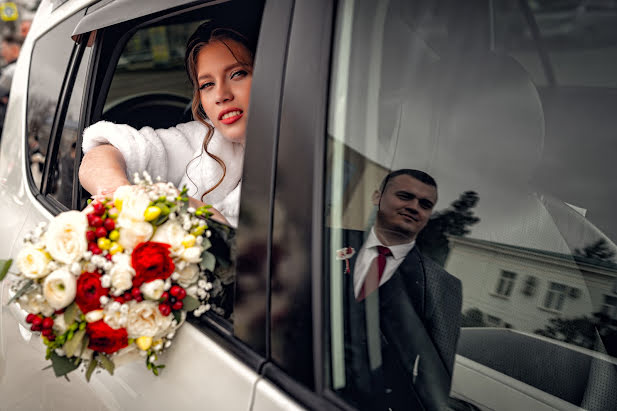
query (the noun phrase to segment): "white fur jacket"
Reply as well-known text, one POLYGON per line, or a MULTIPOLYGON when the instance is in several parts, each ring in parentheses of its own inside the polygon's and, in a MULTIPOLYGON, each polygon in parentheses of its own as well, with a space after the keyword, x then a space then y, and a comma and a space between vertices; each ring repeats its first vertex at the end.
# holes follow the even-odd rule
MULTIPOLYGON (((208 131, 204 125, 196 121, 185 123, 166 129, 154 129, 147 127, 138 130, 127 125, 101 121, 87 128, 84 132, 82 147, 84 153, 96 146, 103 144, 111 144, 121 152, 126 162, 126 174, 131 181, 135 172, 147 171, 153 178, 160 176, 162 180, 171 182, 180 188, 186 185, 190 196, 200 200, 204 192, 214 186, 219 180, 223 173, 222 167, 203 150, 203 141, 208 131)), ((222 159, 226 166, 226 174, 224 180, 217 188, 206 195, 203 200, 207 204, 211 204, 224 215, 233 227, 237 226, 244 150, 241 144, 229 142, 216 129, 208 147, 208 151, 222 159)))

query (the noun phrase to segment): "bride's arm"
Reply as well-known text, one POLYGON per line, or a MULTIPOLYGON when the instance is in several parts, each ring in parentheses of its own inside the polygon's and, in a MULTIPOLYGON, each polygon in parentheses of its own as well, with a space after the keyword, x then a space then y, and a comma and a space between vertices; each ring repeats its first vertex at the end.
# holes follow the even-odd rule
POLYGON ((108 144, 103 144, 93 148, 86 153, 79 168, 79 178, 82 185, 92 196, 111 195, 119 186, 130 184, 125 173, 126 167, 124 158, 118 149, 108 144))

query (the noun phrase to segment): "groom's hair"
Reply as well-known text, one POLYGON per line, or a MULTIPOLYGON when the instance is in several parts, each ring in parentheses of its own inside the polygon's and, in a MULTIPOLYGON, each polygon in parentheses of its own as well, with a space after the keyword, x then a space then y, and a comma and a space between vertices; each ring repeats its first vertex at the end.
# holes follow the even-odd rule
POLYGON ((380 188, 380 193, 383 195, 388 182, 392 179, 400 175, 408 175, 427 185, 435 187, 437 190, 437 184, 433 177, 426 173, 422 171, 413 169, 399 169, 389 173, 389 174, 385 176, 381 183, 380 188))

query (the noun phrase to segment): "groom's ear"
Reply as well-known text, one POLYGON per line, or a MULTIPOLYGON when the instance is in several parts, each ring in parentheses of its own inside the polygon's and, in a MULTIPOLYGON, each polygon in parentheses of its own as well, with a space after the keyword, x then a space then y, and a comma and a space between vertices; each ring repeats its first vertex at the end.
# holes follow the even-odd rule
POLYGON ((381 194, 379 190, 375 190, 372 195, 371 198, 373 205, 378 206, 379 206, 379 202, 380 200, 381 194))

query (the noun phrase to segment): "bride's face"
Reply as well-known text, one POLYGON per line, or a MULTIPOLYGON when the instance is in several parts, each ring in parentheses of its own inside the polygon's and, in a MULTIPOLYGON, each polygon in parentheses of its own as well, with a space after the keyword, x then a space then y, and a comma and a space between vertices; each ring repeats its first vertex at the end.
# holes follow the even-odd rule
POLYGON ((229 38, 223 41, 217 40, 213 41, 202 48, 197 56, 197 78, 201 104, 207 116, 215 127, 224 137, 233 142, 245 144, 247 118, 252 78, 252 68, 240 62, 251 61, 250 52, 240 43, 229 38))

